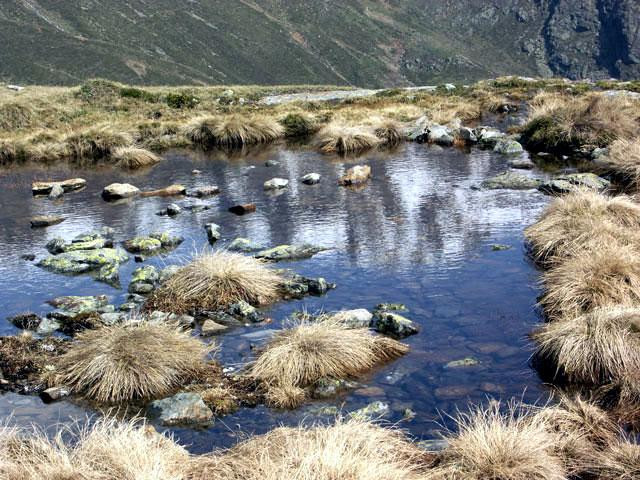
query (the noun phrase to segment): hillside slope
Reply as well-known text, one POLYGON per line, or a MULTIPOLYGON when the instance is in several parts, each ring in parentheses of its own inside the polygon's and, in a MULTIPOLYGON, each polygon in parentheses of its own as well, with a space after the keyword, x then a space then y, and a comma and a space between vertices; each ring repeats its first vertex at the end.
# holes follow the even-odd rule
POLYGON ((16 82, 58 84, 74 84, 90 77, 106 77, 128 83, 155 84, 215 83, 276 84, 292 83, 349 84, 368 87, 435 83, 441 81, 468 81, 505 74, 636 78, 640 77, 640 2, 634 0, 314 0, 59 0, 3 0, 0 15, 0 80, 16 82))

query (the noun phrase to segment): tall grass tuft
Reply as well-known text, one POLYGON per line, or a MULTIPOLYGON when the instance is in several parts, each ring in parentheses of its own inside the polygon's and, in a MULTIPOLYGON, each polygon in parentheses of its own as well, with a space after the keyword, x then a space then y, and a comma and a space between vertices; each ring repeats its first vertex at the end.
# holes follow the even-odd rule
POLYGON ((250 367, 249 376, 259 381, 267 387, 268 393, 267 397, 272 405, 287 408, 296 407, 306 399, 304 389, 323 379, 346 379, 358 377, 380 364, 397 358, 408 351, 408 346, 388 338, 374 335, 367 329, 348 329, 342 324, 328 320, 311 323, 304 323, 295 327, 278 332, 273 340, 269 342, 250 367))
POLYGON ((68 351, 57 359, 54 383, 69 386, 75 393, 100 403, 117 403, 140 399, 151 399, 166 395, 204 370, 206 357, 210 352, 211 348, 173 326, 139 321, 87 331, 78 334, 68 351))
POLYGON ((112 153, 111 158, 119 168, 134 170, 151 166, 160 162, 161 158, 153 152, 142 148, 134 147, 118 147, 112 153))
POLYGON ((330 124, 322 129, 318 134, 315 143, 320 152, 327 154, 338 154, 342 155, 362 153, 380 145, 381 141, 377 136, 365 129, 341 126, 334 124, 330 124))
POLYGON ((203 117, 195 119, 186 127, 185 134, 193 143, 204 148, 223 147, 238 148, 246 145, 270 143, 284 136, 284 128, 274 119, 268 117, 232 115, 220 117, 203 117))

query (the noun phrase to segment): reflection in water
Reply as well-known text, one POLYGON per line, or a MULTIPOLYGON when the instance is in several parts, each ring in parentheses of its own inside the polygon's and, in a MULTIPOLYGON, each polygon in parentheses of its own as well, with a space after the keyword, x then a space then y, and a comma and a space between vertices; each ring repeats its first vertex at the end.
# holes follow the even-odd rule
MULTIPOLYGON (((531 400, 542 394, 535 375, 528 367, 527 333, 536 319, 533 309, 536 294, 534 270, 521 251, 523 227, 532 222, 547 199, 534 191, 485 191, 474 188, 487 178, 506 169, 506 158, 475 149, 470 152, 409 144, 390 154, 375 152, 356 160, 371 165, 374 179, 360 191, 337 186, 337 179, 355 161, 320 156, 307 150, 277 149, 244 152, 228 159, 223 153, 172 153, 158 167, 133 176, 109 168, 87 171, 81 169, 24 167, 0 171, 0 298, 5 316, 28 310, 44 313, 50 310, 43 302, 59 294, 108 294, 117 306, 127 293, 83 276, 67 277, 46 272, 19 258, 25 252, 45 256, 45 242, 54 237, 70 238, 81 232, 108 225, 115 228, 117 241, 161 229, 184 236, 186 241, 169 256, 152 258, 147 263, 159 266, 179 262, 207 244, 204 223, 214 222, 222 226, 221 248, 240 235, 263 245, 309 242, 331 248, 309 260, 284 265, 307 275, 322 276, 339 285, 327 296, 274 306, 269 313, 276 321, 267 327, 238 329, 220 338, 223 363, 236 366, 250 359, 250 346, 264 329, 278 328, 282 320, 295 309, 371 308, 384 301, 405 303, 411 311, 407 315, 422 325, 422 333, 407 340, 413 349, 408 356, 365 379, 361 388, 333 401, 318 403, 291 413, 262 408, 246 409, 224 418, 207 431, 176 430, 176 434, 196 452, 232 442, 237 430, 262 432, 279 423, 295 423, 329 404, 348 411, 374 400, 389 402, 392 412, 388 420, 401 420, 404 409, 411 408, 418 416, 404 426, 420 437, 430 437, 441 412, 451 412, 469 400, 482 401, 486 395, 525 396, 531 400), (112 205, 99 198, 102 187, 113 182, 130 182, 145 190, 180 182, 190 188, 216 183, 223 193, 210 199, 139 198, 112 205), (85 191, 65 195, 61 202, 31 197, 30 185, 33 180, 79 176, 88 180, 85 191), (185 211, 175 218, 159 217, 155 213, 174 201, 183 205, 201 202, 212 208, 196 213, 185 211), (28 218, 40 214, 62 214, 67 221, 44 230, 30 230, 28 218), (276 196, 263 191, 262 183, 275 176, 290 179, 289 189, 276 196), (256 202, 258 212, 240 217, 226 211, 231 204, 256 202), (480 363, 470 368, 445 368, 446 362, 472 356, 480 363), (309 171, 322 174, 321 184, 308 186, 298 180, 309 171), (491 243, 512 244, 512 250, 492 252, 491 243), (266 167, 265 160, 276 160, 279 165, 266 167), (193 168, 203 172, 193 176, 193 168)), ((84 411, 67 403, 38 410, 36 398, 24 406, 16 403, 14 395, 0 396, 0 413, 30 417, 42 424, 55 423, 60 415, 84 411)), ((125 289, 135 265, 132 260, 121 268, 121 280, 125 289)), ((12 334, 17 330, 2 320, 0 334, 12 334)))

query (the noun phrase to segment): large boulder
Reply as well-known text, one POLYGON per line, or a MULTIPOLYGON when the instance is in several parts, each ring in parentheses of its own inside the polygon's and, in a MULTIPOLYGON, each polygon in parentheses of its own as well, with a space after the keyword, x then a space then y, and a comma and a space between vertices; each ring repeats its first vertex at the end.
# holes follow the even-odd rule
POLYGON ((454 133, 452 129, 448 127, 440 125, 433 125, 428 127, 427 134, 427 138, 430 143, 434 143, 443 146, 449 146, 453 145, 454 141, 454 133))
POLYGON ((510 171, 506 171, 482 182, 481 186, 486 189, 512 189, 516 190, 533 189, 537 188, 541 185, 541 180, 523 175, 522 174, 510 171))
POLYGON ((367 182, 371 177, 371 167, 367 165, 357 165, 347 170, 343 176, 338 181, 339 185, 347 186, 352 185, 359 185, 367 182))
POLYGON ((599 192, 604 192, 610 188, 610 181, 591 173, 575 173, 558 176, 538 186, 538 190, 546 194, 553 195, 560 195, 570 193, 575 191, 587 189, 599 192))
POLYGON ((140 190, 136 187, 130 184, 114 183, 105 187, 102 192, 102 197, 106 200, 115 200, 133 197, 140 194, 140 190))
POLYGON ((206 425, 212 422, 214 415, 212 411, 204 402, 201 396, 195 393, 185 392, 164 399, 153 401, 148 407, 147 412, 153 418, 157 418, 164 426, 194 425, 206 425))
POLYGON ((510 155, 522 153, 524 150, 521 144, 515 140, 507 138, 502 138, 497 141, 493 149, 494 152, 506 155, 510 155))

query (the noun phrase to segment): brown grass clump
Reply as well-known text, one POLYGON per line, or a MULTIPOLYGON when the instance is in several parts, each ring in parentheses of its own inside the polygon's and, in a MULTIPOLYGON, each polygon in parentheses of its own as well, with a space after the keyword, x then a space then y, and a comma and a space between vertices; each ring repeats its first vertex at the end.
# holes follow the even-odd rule
POLYGON ((403 141, 405 137, 402 131, 402 127, 396 122, 391 121, 387 121, 375 128, 374 133, 376 137, 380 139, 382 145, 389 146, 393 146, 397 145, 403 141))
POLYGON ((5 427, 0 430, 0 478, 16 480, 49 479, 53 480, 74 479, 99 480, 126 479, 173 480, 182 478, 190 458, 188 452, 171 439, 156 432, 152 428, 141 425, 134 421, 122 423, 110 418, 102 418, 91 426, 74 428, 62 428, 52 438, 48 438, 45 432, 36 429, 29 431, 5 427))
POLYGON ((447 437, 448 446, 443 452, 440 464, 433 471, 435 478, 443 479, 488 480, 566 480, 567 474, 562 458, 554 451, 559 437, 553 431, 545 418, 532 415, 530 409, 511 405, 507 412, 501 413, 499 402, 492 402, 487 408, 478 407, 467 414, 459 413, 456 419, 458 432, 447 437))
POLYGON ((68 351, 57 359, 55 383, 69 386, 74 392, 101 403, 116 403, 139 399, 151 399, 169 394, 177 387, 200 374, 206 366, 205 359, 212 348, 173 326, 143 322, 131 322, 125 324, 86 331, 78 334, 68 351))
POLYGON ((264 435, 254 437, 226 451, 209 455, 196 459, 187 478, 191 480, 313 480, 341 479, 366 480, 417 480, 426 478, 427 469, 432 460, 431 456, 410 443, 401 432, 362 421, 351 420, 345 422, 339 421, 333 426, 315 426, 311 428, 277 428, 264 435))
POLYGON ((623 438, 609 444, 607 448, 595 455, 593 459, 591 471, 596 479, 603 480, 634 480, 640 477, 640 446, 637 442, 623 438))
POLYGON ((0 105, 0 130, 12 130, 19 129, 31 126, 35 114, 33 108, 26 104, 15 102, 11 102, 0 105))
POLYGON ((248 116, 232 115, 217 117, 204 117, 193 120, 185 129, 185 134, 192 142, 205 148, 222 147, 230 147, 234 148, 246 145, 270 143, 284 136, 284 127, 273 118, 258 116, 248 116))
POLYGON ((320 152, 327 154, 338 154, 342 155, 362 153, 379 145, 381 141, 377 136, 367 130, 353 127, 340 126, 335 124, 330 124, 322 129, 318 134, 315 143, 320 152))
POLYGON ((636 187, 640 185, 640 140, 636 139, 632 140, 618 139, 609 146, 609 150, 607 158, 612 168, 622 174, 632 184, 636 187))
POLYGON ((151 295, 144 307, 149 310, 159 310, 177 313, 184 313, 198 309, 213 310, 226 307, 239 301, 244 301, 255 306, 270 304, 280 299, 279 288, 283 281, 282 277, 261 260, 235 253, 223 251, 214 252, 199 254, 188 264, 179 270, 151 295))
POLYGON ((540 357, 553 363, 569 381, 592 385, 599 385, 619 380, 631 372, 640 371, 640 308, 603 307, 573 319, 549 323, 537 330, 532 336, 538 344, 538 353, 540 357))
POLYGON ((544 93, 535 97, 531 103, 529 122, 526 126, 523 135, 525 141, 530 147, 538 149, 549 149, 570 150, 584 145, 605 146, 618 139, 627 139, 637 136, 640 130, 638 107, 638 101, 622 96, 610 96, 594 93, 578 97, 556 94, 544 93))
POLYGON ((615 305, 629 307, 640 306, 640 256, 634 247, 615 244, 602 244, 599 249, 581 251, 542 275, 545 292, 541 298, 540 303, 550 320, 570 319, 604 306, 615 305))
POLYGON ((119 147, 113 152, 112 157, 118 167, 125 169, 134 170, 154 165, 160 162, 161 158, 153 152, 142 148, 134 147, 119 147))
POLYGON ((586 245, 601 240, 601 244, 610 244, 613 238, 617 238, 618 243, 629 243, 640 245, 639 239, 635 233, 640 227, 640 206, 625 196, 610 197, 590 191, 579 191, 556 199, 549 205, 536 223, 525 230, 525 236, 531 247, 534 258, 541 263, 562 260, 571 253, 578 251, 586 245))
POLYGON ((117 131, 108 126, 94 127, 68 134, 63 141, 68 146, 70 156, 76 160, 82 160, 86 159, 98 160, 109 157, 119 148, 131 145, 133 141, 132 137, 129 133, 117 131))
POLYGON ((248 375, 262 383, 267 389, 267 397, 274 406, 291 408, 299 405, 307 398, 303 390, 321 379, 347 379, 357 377, 369 371, 378 365, 399 357, 408 351, 408 346, 388 338, 374 335, 367 329, 349 329, 340 323, 327 320, 313 323, 304 323, 292 328, 278 332, 259 355, 249 369, 248 375))

